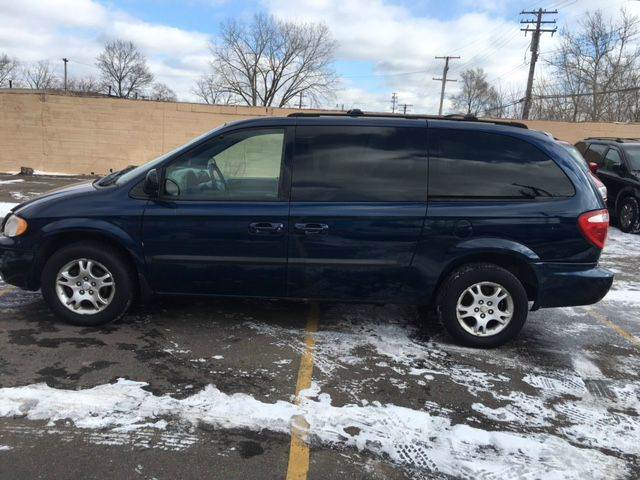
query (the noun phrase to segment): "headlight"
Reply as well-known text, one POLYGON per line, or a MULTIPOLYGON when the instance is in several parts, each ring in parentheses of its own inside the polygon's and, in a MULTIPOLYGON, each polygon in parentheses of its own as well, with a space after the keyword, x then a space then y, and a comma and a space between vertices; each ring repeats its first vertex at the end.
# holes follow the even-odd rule
POLYGON ((3 234, 8 237, 16 237, 24 234, 27 230, 27 222, 23 219, 17 216, 18 215, 11 214, 7 219, 4 225, 3 234))

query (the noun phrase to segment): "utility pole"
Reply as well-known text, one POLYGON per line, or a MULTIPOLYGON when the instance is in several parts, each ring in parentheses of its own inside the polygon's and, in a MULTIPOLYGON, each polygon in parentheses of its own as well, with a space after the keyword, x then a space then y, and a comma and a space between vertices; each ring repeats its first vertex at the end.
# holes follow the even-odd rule
POLYGON ((402 107, 403 111, 403 115, 406 115, 409 108, 413 106, 412 104, 408 104, 404 103, 406 104, 401 104, 398 106, 402 107))
POLYGON ((302 109, 303 105, 303 91, 299 92, 299 101, 298 108, 301 109, 302 109))
POLYGON ((538 59, 539 53, 540 38, 542 33, 551 33, 552 36, 557 30, 557 27, 549 28, 543 28, 543 25, 550 24, 555 24, 557 20, 543 20, 544 15, 554 15, 559 12, 556 10, 550 11, 539 8, 537 11, 522 11, 520 15, 535 15, 534 19, 528 18, 519 22, 527 27, 520 29, 527 35, 528 32, 532 32, 531 49, 531 58, 522 116, 523 119, 528 119, 530 113, 532 92, 536 63, 538 59), (535 28, 530 28, 531 25, 535 25, 535 28))
POLYGON ((398 102, 398 96, 396 92, 392 93, 392 97, 391 101, 392 105, 392 113, 395 113, 398 102))
POLYGON ((68 88, 67 75, 67 68, 68 58, 62 58, 62 59, 64 63, 64 89, 66 92, 68 88))
POLYGON ((449 61, 462 58, 458 56, 436 56, 435 59, 441 59, 445 60, 445 64, 443 69, 443 73, 441 78, 433 78, 433 80, 442 82, 441 93, 439 108, 439 115, 442 115, 443 109, 443 105, 445 93, 446 85, 447 82, 457 82, 457 80, 447 78, 448 73, 449 69, 449 61))

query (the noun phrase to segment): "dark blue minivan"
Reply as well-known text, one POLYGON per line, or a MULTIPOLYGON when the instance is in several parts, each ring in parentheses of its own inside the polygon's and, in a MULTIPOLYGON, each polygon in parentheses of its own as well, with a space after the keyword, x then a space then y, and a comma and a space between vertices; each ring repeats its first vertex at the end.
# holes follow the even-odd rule
POLYGON ((99 180, 56 190, 16 207, 3 221, 0 239, 0 271, 6 282, 30 290, 40 289, 51 309, 68 323, 97 326, 122 317, 136 298, 155 294, 287 298, 431 305, 452 337, 467 346, 494 347, 514 337, 523 326, 529 309, 592 304, 602 299, 612 284, 613 274, 597 265, 608 230, 608 212, 591 179, 551 137, 516 123, 479 120, 474 118, 376 115, 353 111, 343 114, 297 114, 281 118, 260 118, 226 125, 142 166, 113 173, 99 180))

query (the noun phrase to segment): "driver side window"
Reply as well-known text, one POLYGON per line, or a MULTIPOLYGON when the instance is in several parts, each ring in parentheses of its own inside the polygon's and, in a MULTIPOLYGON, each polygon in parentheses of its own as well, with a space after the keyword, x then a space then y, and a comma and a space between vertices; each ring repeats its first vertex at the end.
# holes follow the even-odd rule
POLYGON ((622 166, 622 159, 619 154, 617 150, 610 148, 607 153, 604 159, 603 163, 602 168, 606 170, 614 171, 622 166))
POLYGON ((164 195, 178 200, 249 201, 278 201, 282 159, 284 147, 284 128, 275 129, 257 129, 234 132, 213 138, 204 145, 180 157, 166 168, 164 195))

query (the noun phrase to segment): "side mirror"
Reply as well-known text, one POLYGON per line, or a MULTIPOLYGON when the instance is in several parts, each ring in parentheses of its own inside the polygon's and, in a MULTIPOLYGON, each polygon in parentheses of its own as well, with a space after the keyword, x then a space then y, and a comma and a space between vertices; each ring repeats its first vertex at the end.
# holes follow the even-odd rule
POLYGON ((144 193, 153 197, 157 197, 159 194, 159 177, 157 169, 151 169, 147 174, 144 181, 143 188, 144 193))
POLYGON ((589 165, 589 171, 590 169, 591 173, 595 175, 597 172, 599 168, 598 164, 594 162, 589 162, 588 167, 589 165))

